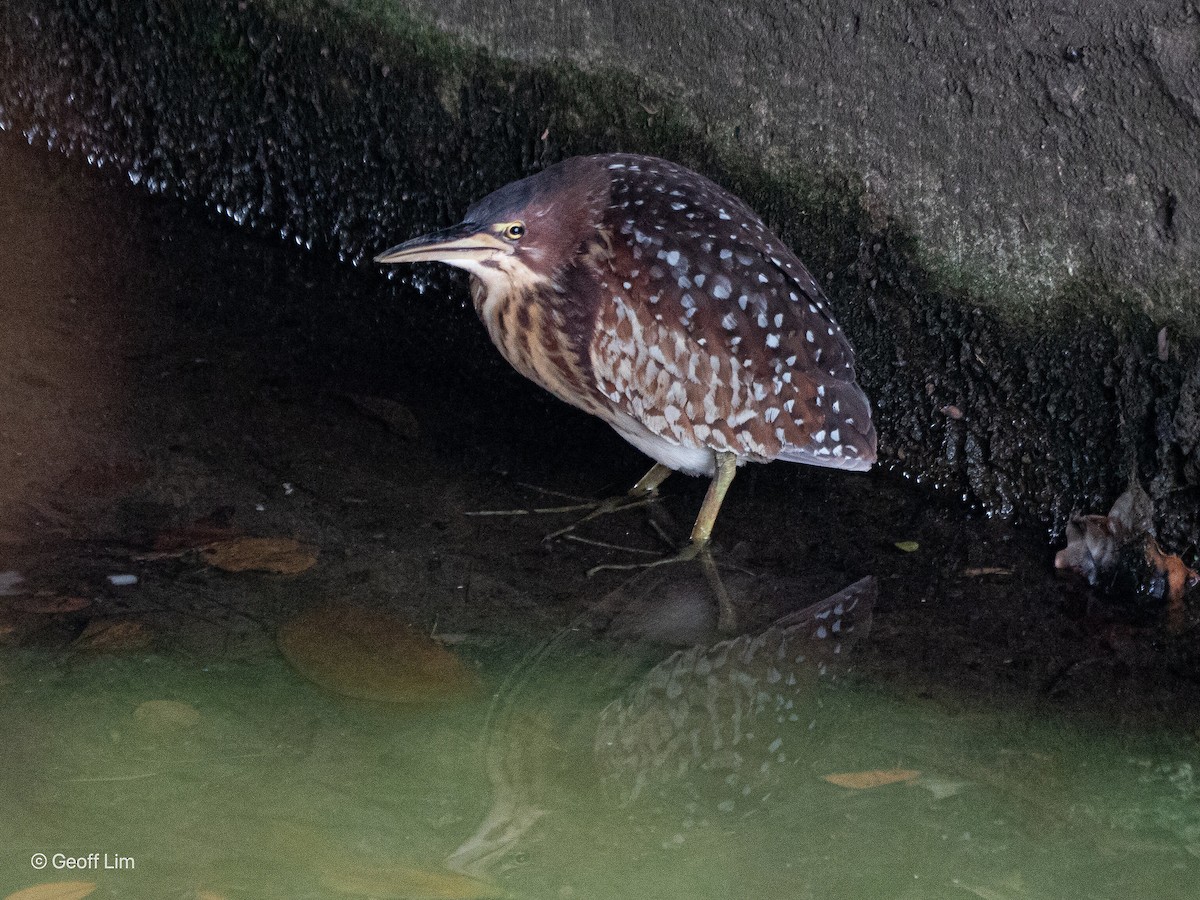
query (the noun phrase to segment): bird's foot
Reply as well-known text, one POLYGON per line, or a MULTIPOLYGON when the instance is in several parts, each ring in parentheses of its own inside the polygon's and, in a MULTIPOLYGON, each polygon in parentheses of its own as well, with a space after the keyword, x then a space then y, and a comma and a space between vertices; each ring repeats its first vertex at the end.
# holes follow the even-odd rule
POLYGON ((652 492, 638 496, 630 494, 622 495, 593 503, 590 512, 571 524, 548 534, 543 537, 543 542, 549 542, 561 537, 578 537, 573 534, 581 525, 605 515, 624 511, 648 505, 657 502, 658 498, 657 492, 652 492))

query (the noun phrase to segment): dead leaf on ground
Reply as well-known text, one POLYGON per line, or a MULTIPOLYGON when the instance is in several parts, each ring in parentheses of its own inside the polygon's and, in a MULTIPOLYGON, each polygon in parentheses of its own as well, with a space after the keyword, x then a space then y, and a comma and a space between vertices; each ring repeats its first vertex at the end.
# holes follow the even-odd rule
POLYGON ((201 714, 191 705, 183 702, 171 700, 152 700, 143 702, 135 708, 133 715, 138 724, 148 730, 161 733, 182 730, 193 727, 201 721, 201 714))
POLYGON ((45 615, 66 614, 76 612, 86 608, 91 605, 91 601, 85 598, 79 597, 52 595, 35 595, 14 600, 12 604, 13 608, 22 612, 45 615))
POLYGON ((281 627, 278 640, 282 653, 300 673, 323 688, 349 697, 393 703, 438 702, 468 694, 475 686, 475 677, 459 658, 417 628, 388 614, 352 605, 332 604, 311 609, 281 627))
POLYGON ((144 647, 150 642, 151 634, 140 622, 124 619, 93 619, 72 644, 76 649, 91 651, 115 651, 137 649, 144 647))
POLYGON ((873 770, 845 773, 839 773, 822 776, 823 780, 841 787, 857 790, 864 790, 901 782, 913 782, 920 776, 920 772, 916 770, 900 769, 873 770))
POLYGON ((73 881, 68 882, 64 881, 37 885, 22 889, 8 895, 4 900, 81 900, 96 891, 96 884, 91 882, 73 881))
POLYGON ((1010 567, 990 566, 982 567, 970 567, 963 570, 963 575, 969 577, 996 576, 1010 576, 1014 574, 1014 569, 1010 567))
POLYGON ((291 538, 272 538, 244 537, 228 540, 217 541, 202 549, 202 555, 208 564, 229 572, 261 571, 285 575, 294 575, 305 571, 315 565, 319 551, 314 547, 291 538))

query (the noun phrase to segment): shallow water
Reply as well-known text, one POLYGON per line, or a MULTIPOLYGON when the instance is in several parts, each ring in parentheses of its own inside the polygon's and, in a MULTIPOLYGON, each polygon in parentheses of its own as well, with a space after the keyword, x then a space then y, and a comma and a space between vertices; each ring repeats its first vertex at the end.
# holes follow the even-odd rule
POLYGON ((681 744, 647 755, 627 750, 645 743, 645 718, 682 702, 654 689, 654 670, 611 645, 602 655, 588 639, 554 645, 517 687, 483 654, 482 673, 497 695, 413 712, 350 704, 305 683, 277 658, 209 666, 158 653, 83 660, 33 650, 8 655, 0 711, 9 726, 2 753, 7 789, 0 805, 8 890, 40 880, 21 861, 36 852, 132 858, 137 869, 86 872, 100 886, 96 897, 184 897, 205 889, 227 897, 423 896, 652 897, 1193 897, 1200 867, 1200 755, 1165 735, 1108 734, 998 710, 955 715, 925 701, 884 696, 867 683, 795 666, 801 677, 785 712, 772 695, 758 712, 743 708, 739 737, 714 750, 713 735, 734 732, 730 711, 686 685, 680 693, 696 707, 681 744), (201 714, 193 727, 157 729, 134 716, 140 704, 160 698, 186 702, 201 714), (898 768, 919 772, 911 781, 858 790, 828 784, 823 775, 898 768), (435 879, 443 893, 422 892, 420 877, 435 879), (455 869, 479 880, 456 881, 455 869))
POLYGON ((645 462, 603 426, 552 403, 501 367, 461 301, 463 285, 434 276, 420 293, 242 232, 14 144, 0 144, 0 240, 5 366, 0 373, 0 574, 0 686, 0 895, 48 881, 96 881, 95 897, 984 897, 1193 897, 1200 879, 1199 643, 1194 619, 1170 629, 1158 609, 1106 603, 1055 577, 1045 534, 981 518, 950 499, 879 472, 861 479, 793 467, 758 467, 739 474, 718 526, 719 561, 738 616, 735 633, 719 633, 714 601, 698 570, 586 577, 587 568, 663 550, 659 532, 682 537, 705 485, 676 477, 655 507, 590 522, 576 540, 540 541, 569 516, 467 516, 471 512, 568 503, 548 490, 595 498, 634 482, 645 462), (479 676, 479 690, 452 702, 389 706, 337 696, 308 682, 279 655, 276 632, 308 606, 361 605, 437 636, 479 676), (319 550, 318 565, 295 576, 218 571, 197 551, 161 553, 161 538, 200 523, 241 535, 298 537, 319 550), (133 869, 35 870, 39 853, 132 859, 133 869), (824 776, 890 772, 894 783, 844 788, 824 776), (51 597, 78 597, 87 605, 64 613, 22 611, 51 597), (116 621, 131 630, 89 650, 88 629, 116 621), (821 601, 856 583, 855 604, 821 601), (345 311, 366 303, 377 311, 370 325, 345 311))

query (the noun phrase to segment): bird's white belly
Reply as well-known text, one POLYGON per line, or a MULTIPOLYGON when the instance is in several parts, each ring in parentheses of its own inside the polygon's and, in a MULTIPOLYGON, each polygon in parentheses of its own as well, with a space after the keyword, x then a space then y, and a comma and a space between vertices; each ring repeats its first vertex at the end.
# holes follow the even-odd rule
POLYGON ((687 446, 655 434, 637 421, 627 416, 605 416, 613 428, 632 445, 659 463, 673 470, 692 475, 714 476, 715 472, 715 453, 711 448, 687 446))

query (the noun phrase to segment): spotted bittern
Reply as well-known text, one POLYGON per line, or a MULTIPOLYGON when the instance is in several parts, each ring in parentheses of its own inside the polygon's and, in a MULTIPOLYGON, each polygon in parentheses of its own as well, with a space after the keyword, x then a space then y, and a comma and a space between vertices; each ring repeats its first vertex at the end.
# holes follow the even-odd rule
POLYGON ((469 271, 475 309, 504 358, 521 373, 562 400, 601 418, 657 463, 630 493, 637 497, 653 492, 672 470, 713 478, 682 559, 705 548, 726 492, 740 464, 778 460, 865 471, 877 457, 869 402, 855 380, 853 351, 830 310, 828 300, 804 265, 741 200, 697 173, 661 159, 637 155, 609 154, 572 158, 503 187, 468 208, 463 223, 403 243, 375 257, 379 263, 438 261, 469 271))

